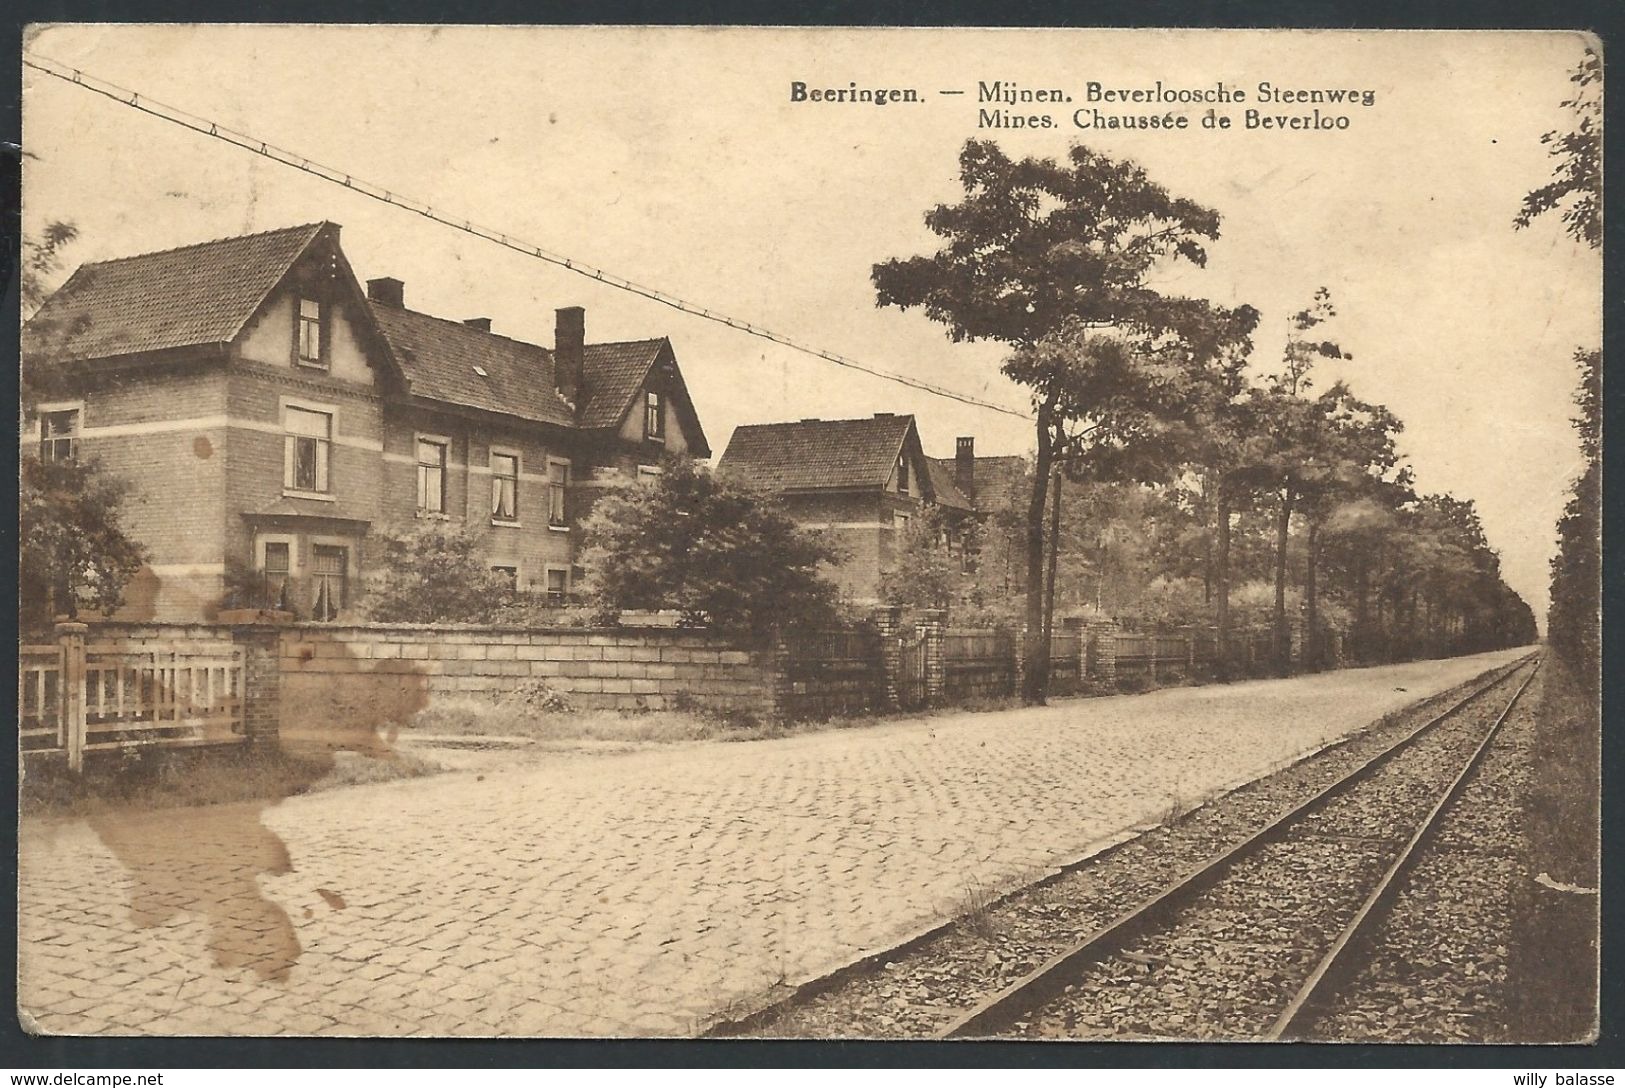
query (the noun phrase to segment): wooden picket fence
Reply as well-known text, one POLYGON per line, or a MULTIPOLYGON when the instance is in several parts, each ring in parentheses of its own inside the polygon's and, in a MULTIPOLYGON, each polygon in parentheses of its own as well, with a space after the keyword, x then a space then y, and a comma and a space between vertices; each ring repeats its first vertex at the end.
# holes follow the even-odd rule
POLYGON ((20 743, 24 754, 61 753, 73 771, 81 770, 86 752, 150 746, 179 747, 238 742, 244 739, 244 650, 236 645, 181 642, 111 641, 86 642, 82 637, 67 636, 52 645, 26 644, 19 647, 18 698, 20 743))

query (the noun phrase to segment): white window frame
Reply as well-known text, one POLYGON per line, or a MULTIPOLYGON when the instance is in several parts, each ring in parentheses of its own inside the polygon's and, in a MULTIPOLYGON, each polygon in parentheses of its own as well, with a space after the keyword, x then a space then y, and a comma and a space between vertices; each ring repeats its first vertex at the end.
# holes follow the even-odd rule
POLYGON ((547 472, 547 520, 550 531, 567 532, 569 528, 567 521, 568 515, 568 496, 571 484, 570 479, 572 464, 569 459, 550 456, 546 458, 547 472), (559 502, 561 518, 560 522, 555 522, 553 516, 555 487, 562 493, 559 502), (564 470, 564 483, 560 485, 555 483, 552 477, 553 466, 562 466, 564 470))
POLYGON ((512 518, 499 517, 493 510, 490 516, 492 525, 504 527, 522 527, 520 493, 524 472, 524 461, 522 453, 518 449, 502 446, 490 446, 487 451, 487 467, 491 482, 491 505, 494 506, 495 492, 498 480, 508 478, 500 476, 495 472, 494 461, 497 456, 512 457, 514 462, 514 473, 512 477, 514 490, 514 499, 513 504, 514 514, 512 518))
POLYGON ((666 435, 666 396, 658 391, 645 388, 644 405, 644 436, 646 440, 664 442, 666 435), (651 427, 651 418, 655 426, 651 427))
POLYGON ((335 502, 333 474, 333 449, 338 445, 339 417, 337 406, 283 396, 279 400, 279 418, 284 438, 284 461, 283 494, 288 497, 335 502), (293 409, 325 415, 329 418, 329 433, 326 441, 325 474, 327 486, 325 490, 318 489, 323 477, 322 464, 318 462, 317 475, 318 490, 310 491, 293 486, 293 440, 296 436, 288 428, 288 409, 293 409))
POLYGON ((906 450, 899 458, 896 466, 898 489, 898 493, 904 495, 911 495, 911 478, 913 474, 910 468, 910 461, 906 450))
POLYGON ((637 476, 640 483, 643 483, 658 479, 663 475, 663 471, 661 467, 657 465, 639 464, 637 467, 637 476))
POLYGON ((86 427, 85 420, 85 402, 82 400, 40 403, 34 410, 33 436, 35 455, 43 461, 43 448, 45 440, 44 423, 46 415, 75 412, 76 418, 74 430, 69 437, 70 449, 68 460, 75 460, 79 454, 79 447, 83 440, 86 427))
POLYGON ((282 544, 287 546, 289 563, 286 575, 290 582, 296 582, 301 571, 299 540, 297 534, 276 533, 256 534, 254 542, 254 571, 262 575, 267 572, 267 546, 271 544, 282 544))
POLYGON ((449 519, 449 486, 451 470, 451 441, 449 436, 424 432, 416 432, 413 439, 412 461, 414 468, 414 497, 416 514, 420 517, 436 519, 449 519), (421 505, 421 477, 423 466, 419 456, 419 443, 437 444, 442 450, 441 475, 441 509, 433 510, 421 505))
POLYGON ((296 365, 312 369, 329 370, 328 352, 330 304, 327 300, 297 291, 294 296, 294 358, 296 365), (306 321, 302 308, 307 301, 317 306, 316 329, 317 344, 315 357, 307 357, 304 353, 304 329, 306 321))

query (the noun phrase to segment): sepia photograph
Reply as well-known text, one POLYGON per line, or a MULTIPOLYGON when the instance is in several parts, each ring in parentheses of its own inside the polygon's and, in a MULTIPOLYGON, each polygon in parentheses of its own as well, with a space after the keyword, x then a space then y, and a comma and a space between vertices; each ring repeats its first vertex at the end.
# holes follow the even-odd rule
POLYGON ((1603 43, 1580 30, 1488 31, 36 23, 22 35, 16 1017, 30 1036, 154 1038, 1007 1040, 1057 1042, 1595 1043, 1599 1033, 1603 43))

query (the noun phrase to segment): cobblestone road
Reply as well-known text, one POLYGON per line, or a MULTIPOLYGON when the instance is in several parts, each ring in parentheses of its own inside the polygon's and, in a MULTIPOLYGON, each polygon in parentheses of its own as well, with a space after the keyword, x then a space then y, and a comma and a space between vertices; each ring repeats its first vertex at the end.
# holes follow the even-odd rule
POLYGON ((113 820, 27 820, 20 835, 20 1005, 30 1030, 56 1034, 608 1035, 689 1033, 732 1002, 817 975, 951 916, 972 884, 995 890, 1028 879, 1182 803, 1250 778, 1415 700, 1519 655, 1513 653, 1106 699, 1062 701, 1049 708, 949 715, 766 742, 674 746, 620 755, 520 759, 479 779, 469 771, 259 804, 150 812, 113 820))

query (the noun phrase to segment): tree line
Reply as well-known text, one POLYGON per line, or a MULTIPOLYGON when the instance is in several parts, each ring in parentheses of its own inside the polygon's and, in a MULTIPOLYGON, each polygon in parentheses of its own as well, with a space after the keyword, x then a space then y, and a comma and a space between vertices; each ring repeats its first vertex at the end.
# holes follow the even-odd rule
MULTIPOLYGON (((937 254, 878 262, 871 273, 879 305, 921 309, 955 340, 996 340, 1011 346, 1002 373, 1029 391, 1035 419, 1035 450, 1020 523, 1026 629, 1050 630, 1065 543, 1060 499, 1065 486, 1137 488, 1170 526, 1192 529, 1200 546, 1205 608, 1217 628, 1222 660, 1234 628, 1232 589, 1262 551, 1270 565, 1272 657, 1283 674, 1288 667, 1292 596, 1300 600, 1310 666, 1319 661, 1327 598, 1355 613, 1354 640, 1374 657, 1408 656, 1428 645, 1461 650, 1518 644, 1535 638, 1534 615, 1504 583, 1471 501, 1417 494, 1396 446, 1402 422, 1384 406, 1360 399, 1344 381, 1320 387, 1317 363, 1351 357, 1327 332, 1337 310, 1324 286, 1291 318, 1276 366, 1258 378, 1252 365, 1259 311, 1162 292, 1153 283, 1172 264, 1203 266, 1220 233, 1219 212, 1168 192, 1137 165, 1076 145, 1063 160, 1009 157, 992 141, 971 139, 959 155, 963 200, 930 209, 924 223, 944 241, 937 254)), ((1048 656, 1045 639, 1029 639, 1022 695, 1030 703, 1046 698, 1048 656)), ((1180 577, 1177 540, 1159 539, 1162 579, 1180 577)))

